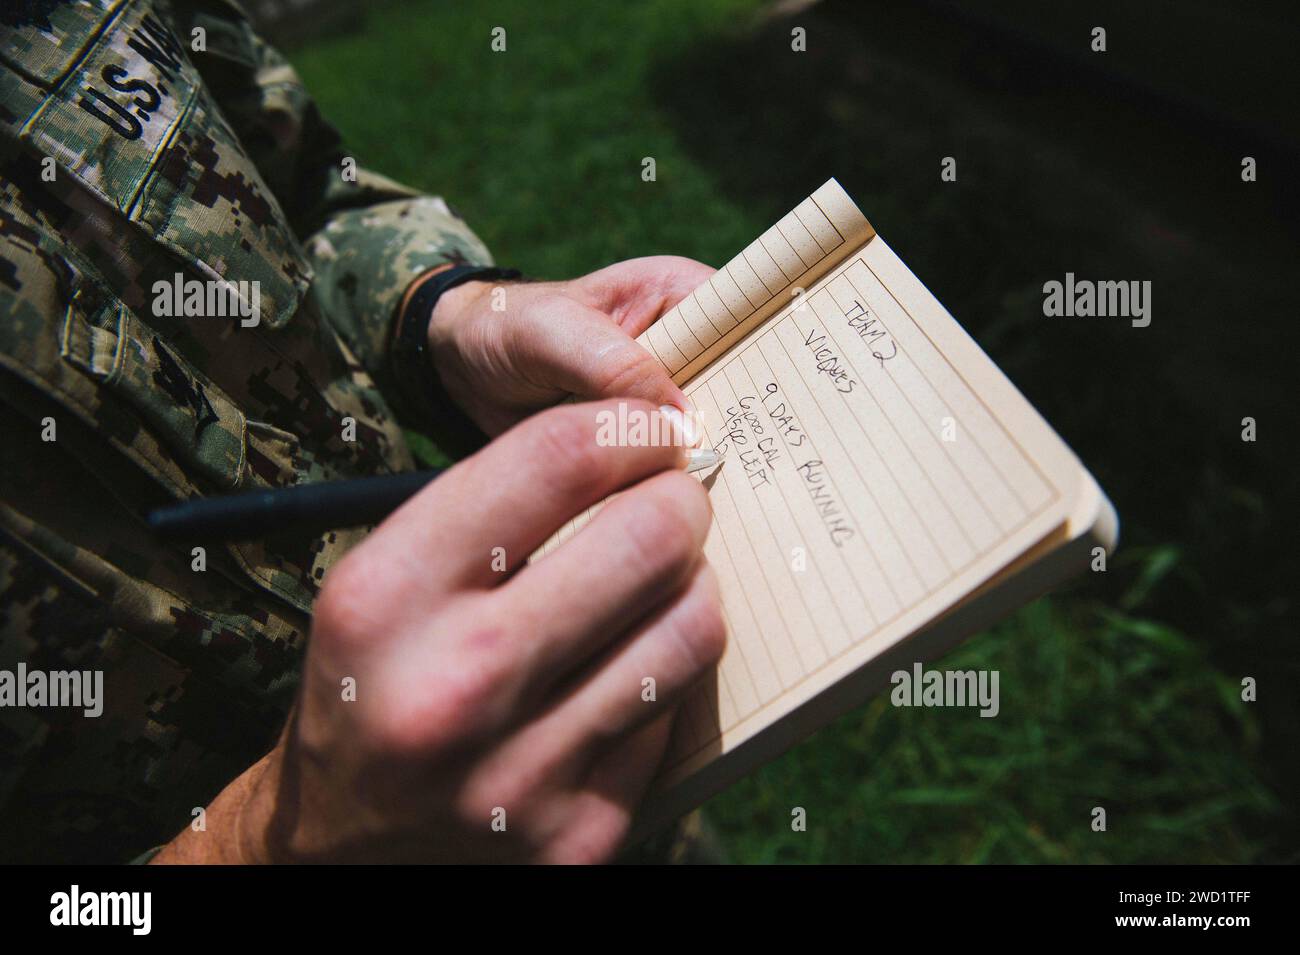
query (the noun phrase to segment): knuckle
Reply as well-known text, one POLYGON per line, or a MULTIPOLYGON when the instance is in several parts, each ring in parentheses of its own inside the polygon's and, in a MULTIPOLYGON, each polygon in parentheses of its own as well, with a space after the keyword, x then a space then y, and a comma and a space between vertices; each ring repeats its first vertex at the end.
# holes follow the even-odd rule
POLYGON ((643 576, 655 577, 680 572, 694 563, 699 553, 695 543, 696 536, 689 520, 677 502, 667 495, 658 493, 639 493, 634 499, 630 497, 626 505, 623 530, 631 546, 636 564, 643 576))
POLYGON ((693 673, 701 672, 713 666, 721 659, 726 647, 726 628, 719 606, 701 600, 674 621, 671 630, 678 651, 693 673))
POLYGON ((479 725, 495 710, 500 682, 500 666, 479 654, 470 654, 453 661, 435 686, 436 712, 444 725, 456 728, 466 725, 479 725))
POLYGON ((701 658, 706 666, 716 664, 724 655, 727 644, 727 628, 720 601, 715 595, 703 601, 700 617, 694 621, 693 643, 699 648, 701 658))
POLYGON ((525 821, 539 813, 545 813, 548 807, 554 808, 556 798, 565 788, 571 775, 574 757, 569 748, 525 735, 519 736, 507 743, 490 759, 480 762, 471 770, 460 789, 457 802, 458 812, 467 816, 482 813, 494 806, 505 807, 516 821, 525 821))
POLYGON ((510 705, 512 696, 507 685, 513 658, 507 647, 508 633, 480 603, 464 606, 450 621, 443 620, 454 636, 444 642, 428 666, 411 665, 391 674, 382 698, 377 702, 370 726, 372 746, 390 754, 418 754, 433 756, 458 749, 495 728, 510 705))
POLYGON ((367 730, 371 745, 382 753, 390 755, 434 755, 441 751, 455 749, 457 745, 475 737, 486 722, 494 691, 492 681, 476 667, 452 665, 426 689, 393 695, 377 710, 367 730))
POLYGON ((672 616, 670 630, 682 659, 686 660, 693 672, 702 671, 716 664, 724 654, 727 642, 727 629, 715 576, 711 568, 706 564, 701 570, 686 599, 672 616))
POLYGON ((512 796, 511 792, 491 776, 485 781, 474 775, 459 787, 453 799, 452 808, 455 819, 462 825, 481 825, 490 818, 496 807, 506 808, 509 820, 518 824, 520 815, 524 808, 512 796))
POLYGON ((711 500, 703 484, 682 470, 669 470, 656 476, 653 481, 656 492, 672 502, 681 516, 690 540, 702 542, 706 535, 713 516, 711 500))
POLYGON ((703 516, 707 515, 709 499, 708 492, 702 483, 681 470, 673 470, 662 473, 657 478, 664 494, 687 505, 699 506, 703 516))
POLYGON ((596 374, 596 385, 602 395, 628 395, 642 393, 666 374, 661 366, 645 349, 630 340, 625 346, 612 350, 606 356, 596 374))
POLYGON ((359 554, 342 560, 331 568, 313 606, 313 642, 324 643, 335 650, 350 651, 359 649, 368 644, 381 623, 380 617, 385 601, 374 599, 379 584, 367 561, 361 559, 359 554))
POLYGON ((541 472, 551 491, 566 498, 584 498, 593 494, 603 485, 605 459, 600 453, 596 440, 596 432, 589 414, 577 408, 556 408, 538 415, 534 429, 535 454, 533 460, 539 462, 541 472))
POLYGON ((517 759, 508 767, 491 767, 465 786, 461 812, 481 811, 477 807, 503 806, 517 820, 526 819, 539 809, 544 807, 555 786, 548 767, 523 757, 517 759))
POLYGON ((564 840, 551 854, 554 862, 559 864, 580 865, 599 865, 609 860, 614 854, 621 842, 627 826, 615 827, 603 824, 585 826, 564 840))

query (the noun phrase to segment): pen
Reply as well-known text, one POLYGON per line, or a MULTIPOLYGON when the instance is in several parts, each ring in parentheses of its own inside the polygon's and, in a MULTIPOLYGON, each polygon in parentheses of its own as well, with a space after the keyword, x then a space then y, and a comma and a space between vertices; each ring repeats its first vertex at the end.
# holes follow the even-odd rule
MULTIPOLYGON (((288 530, 307 535, 331 529, 377 524, 446 469, 428 470, 300 485, 185 501, 153 510, 146 517, 147 526, 161 539, 245 540, 288 530)), ((714 466, 720 459, 717 453, 708 449, 687 449, 687 472, 693 472, 714 466)))

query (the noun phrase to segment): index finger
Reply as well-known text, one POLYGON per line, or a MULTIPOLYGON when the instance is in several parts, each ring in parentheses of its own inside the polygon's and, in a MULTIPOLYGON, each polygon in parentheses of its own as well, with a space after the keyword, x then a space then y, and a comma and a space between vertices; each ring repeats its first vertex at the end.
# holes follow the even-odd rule
POLYGON ((603 499, 658 472, 684 466, 687 458, 678 426, 647 401, 610 401, 561 405, 528 418, 438 478, 391 515, 357 550, 365 549, 368 561, 378 559, 387 566, 383 583, 406 600, 415 592, 435 596, 460 587, 492 587, 504 580, 563 525, 603 499))

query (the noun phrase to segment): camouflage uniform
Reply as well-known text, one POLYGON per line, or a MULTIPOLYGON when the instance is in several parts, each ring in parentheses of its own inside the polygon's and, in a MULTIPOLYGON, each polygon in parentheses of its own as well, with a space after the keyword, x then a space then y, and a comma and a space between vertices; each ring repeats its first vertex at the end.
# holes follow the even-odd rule
MULTIPOLYGON (((387 335, 396 304, 413 277, 444 262, 491 263, 486 248, 446 204, 362 170, 345 182, 342 149, 290 66, 254 34, 240 8, 224 0, 6 0, 0 16, 0 580, 0 669, 104 670, 104 714, 87 719, 79 709, 0 709, 0 860, 122 861, 171 837, 230 780, 270 747, 294 695, 311 606, 327 567, 360 538, 360 530, 208 547, 206 571, 195 571, 190 544, 167 546, 150 539, 141 518, 150 507, 199 495, 408 469, 413 463, 387 399, 387 335), (154 307, 155 282, 187 279, 259 282, 258 324, 243 328, 237 318, 167 316, 154 307), (342 439, 348 417, 355 421, 355 442, 342 439), (202 28, 206 50, 192 49, 196 28, 202 28)), ((423 408, 397 409, 406 425, 421 427, 423 408)))

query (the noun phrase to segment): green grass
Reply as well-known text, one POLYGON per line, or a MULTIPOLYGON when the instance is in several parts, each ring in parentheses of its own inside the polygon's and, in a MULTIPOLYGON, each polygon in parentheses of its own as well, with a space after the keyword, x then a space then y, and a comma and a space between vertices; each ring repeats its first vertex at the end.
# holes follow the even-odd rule
MULTIPOLYGON (((1125 518, 1128 541, 1106 574, 1034 603, 934 666, 999 670, 1003 711, 985 720, 970 709, 895 709, 883 695, 846 716, 709 803, 707 812, 733 860, 748 862, 1211 862, 1287 858, 1297 852, 1295 818, 1273 764, 1296 743, 1294 731, 1240 700, 1240 675, 1278 676, 1262 656, 1239 644, 1264 632, 1279 640, 1286 606, 1263 601, 1243 582, 1238 597, 1220 578, 1242 543, 1267 534, 1268 504, 1213 454, 1174 504, 1156 497, 1149 471, 1185 452, 1180 431, 1163 444, 1154 429, 1120 424, 1097 387, 1063 395, 1021 317, 1035 306, 1032 281, 1012 269, 1051 246, 1041 235, 1068 240, 1090 205, 1121 209, 1132 198, 1089 185, 1053 220, 1017 170, 986 172, 976 191, 940 193, 908 171, 926 155, 943 155, 942 128, 898 118, 928 108, 935 91, 899 66, 887 108, 861 93, 829 98, 824 117, 782 137, 777 106, 755 106, 710 129, 715 96, 736 96, 708 77, 754 48, 751 0, 672 0, 574 7, 517 0, 503 3, 383 6, 345 36, 313 41, 290 55, 363 164, 450 200, 492 248, 498 260, 540 277, 565 277, 636 255, 672 253, 723 262, 839 165, 820 165, 836 155, 835 125, 907 129, 898 157, 852 142, 863 207, 957 314, 986 315, 980 339, 1102 476, 1125 518), (976 261, 968 273, 925 237, 957 236, 976 261), (747 151, 740 140, 750 123, 768 128, 772 148, 747 151), (489 51, 490 29, 506 26, 508 53, 489 51), (798 805, 808 813, 807 832, 791 832, 790 813, 798 805), (654 157, 659 181, 642 182, 641 161, 654 157), (1094 806, 1107 809, 1107 832, 1091 830, 1094 806), (793 173, 780 163, 797 152, 805 165, 793 173)), ((1022 144, 1023 133, 963 110, 947 133, 996 151, 1022 144)), ((1163 391, 1162 420, 1177 422, 1196 401, 1189 387, 1163 391)), ((1057 158, 1032 140, 1022 154, 1057 158)), ((891 82, 883 55, 874 82, 891 82)), ((1286 695, 1289 682, 1276 678, 1270 692, 1286 695)), ((1129 361, 1159 361, 1138 350, 1129 361)))
POLYGON ((1231 680, 1216 672, 1190 640, 1166 627, 1064 599, 1037 601, 935 666, 999 670, 1002 709, 996 718, 981 719, 974 710, 894 708, 883 694, 713 801, 709 810, 736 858, 748 861, 896 862, 1200 862, 1249 860, 1261 847, 1242 836, 1242 821, 1276 812, 1276 800, 1250 772, 1244 758, 1256 734, 1231 680), (804 806, 810 822, 806 834, 789 831, 791 805, 804 806), (1107 832, 1094 832, 1089 823, 1094 806, 1105 807, 1107 832))
POLYGON ((714 182, 690 161, 667 119, 654 108, 646 80, 660 52, 720 28, 754 3, 733 0, 706 4, 652 2, 622 5, 588 5, 587 12, 559 16, 548 3, 397 5, 370 17, 360 36, 320 43, 293 56, 308 84, 364 163, 406 183, 447 196, 501 260, 538 277, 565 277, 636 255, 663 253, 715 257, 746 245, 763 223, 762 210, 743 210, 719 198, 714 182), (507 52, 490 51, 491 28, 503 24, 507 30, 507 52), (641 181, 642 159, 650 155, 657 161, 658 182, 641 181))

